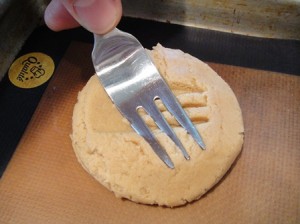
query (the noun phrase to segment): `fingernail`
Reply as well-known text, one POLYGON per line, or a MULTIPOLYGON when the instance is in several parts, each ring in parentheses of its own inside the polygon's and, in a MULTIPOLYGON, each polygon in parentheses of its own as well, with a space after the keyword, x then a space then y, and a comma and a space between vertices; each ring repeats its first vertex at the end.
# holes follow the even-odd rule
POLYGON ((96 1, 94 0, 75 0, 73 3, 74 6, 77 7, 88 7, 94 3, 96 1))

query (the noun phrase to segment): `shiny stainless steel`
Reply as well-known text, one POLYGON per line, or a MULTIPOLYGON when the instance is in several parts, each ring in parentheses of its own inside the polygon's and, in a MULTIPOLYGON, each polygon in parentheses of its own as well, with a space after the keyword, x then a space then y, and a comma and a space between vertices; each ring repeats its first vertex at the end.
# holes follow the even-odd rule
POLYGON ((168 110, 176 119, 181 126, 185 128, 188 133, 192 135, 195 140, 202 149, 206 149, 204 143, 199 133, 185 112, 156 68, 145 50, 136 38, 129 34, 116 29, 105 35, 94 35, 95 40, 92 58, 95 69, 101 83, 113 102, 119 110, 123 116, 127 118, 134 130, 146 140, 160 159, 170 168, 174 168, 174 165, 170 158, 138 113, 138 108, 143 108, 153 119, 159 128, 171 138, 181 151, 186 159, 191 159, 173 130, 157 107, 154 101, 159 98, 168 110))

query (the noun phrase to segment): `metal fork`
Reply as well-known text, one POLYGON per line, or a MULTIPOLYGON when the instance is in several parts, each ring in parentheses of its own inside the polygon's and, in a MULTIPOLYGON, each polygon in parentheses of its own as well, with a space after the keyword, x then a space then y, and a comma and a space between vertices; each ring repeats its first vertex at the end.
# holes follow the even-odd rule
POLYGON ((199 133, 171 91, 167 84, 161 76, 146 51, 135 37, 128 33, 115 29, 104 35, 94 35, 95 40, 92 55, 92 59, 96 73, 101 83, 113 102, 122 114, 130 123, 133 129, 147 141, 160 159, 170 168, 174 168, 174 164, 167 153, 159 143, 149 128, 139 114, 138 111, 141 107, 150 115, 160 129, 164 132, 171 138, 181 151, 185 158, 189 161, 190 157, 181 142, 156 105, 154 101, 160 99, 169 112, 175 117, 178 122, 194 139, 202 149, 206 149, 204 143, 199 133))

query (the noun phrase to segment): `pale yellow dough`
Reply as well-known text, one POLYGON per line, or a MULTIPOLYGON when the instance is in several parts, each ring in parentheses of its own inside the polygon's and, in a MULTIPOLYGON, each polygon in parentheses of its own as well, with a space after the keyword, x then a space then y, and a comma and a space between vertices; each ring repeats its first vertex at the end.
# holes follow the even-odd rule
POLYGON ((74 150, 79 161, 87 172, 118 197, 126 198, 139 203, 152 204, 171 207, 178 206, 198 199, 217 183, 228 170, 240 152, 243 144, 243 123, 241 111, 237 100, 233 92, 226 82, 219 77, 209 66, 198 59, 179 50, 168 49, 158 45, 149 52, 154 62, 189 115, 204 139, 207 149, 202 151, 189 134, 188 135, 166 111, 164 113, 182 142, 191 157, 190 161, 187 161, 169 138, 158 130, 151 119, 145 113, 143 116, 167 151, 175 165, 175 169, 168 168, 154 153, 148 144, 139 135, 134 132, 128 123, 119 113, 103 89, 96 76, 91 78, 78 96, 78 101, 74 108, 73 119, 73 132, 71 136, 74 150))

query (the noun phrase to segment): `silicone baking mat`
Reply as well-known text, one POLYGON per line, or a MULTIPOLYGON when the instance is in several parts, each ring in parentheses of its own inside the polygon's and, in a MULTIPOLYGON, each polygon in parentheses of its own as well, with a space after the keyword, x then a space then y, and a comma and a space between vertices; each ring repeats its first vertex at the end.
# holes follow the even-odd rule
MULTIPOLYGON (((202 60, 206 61, 252 68, 285 73, 290 74, 300 75, 300 41, 292 40, 265 39, 231 34, 170 24, 138 19, 123 18, 118 28, 133 34, 140 40, 144 47, 150 48, 159 42, 167 47, 178 48, 197 57, 202 60)), ((1 177, 23 134, 26 127, 32 116, 41 97, 47 86, 48 82, 34 88, 25 89, 14 86, 6 74, 0 84, 0 177, 1 177)), ((31 55, 35 52, 43 53, 52 59, 56 67, 59 63, 71 41, 77 41, 93 43, 93 35, 83 29, 77 29, 60 32, 53 32, 43 26, 36 29, 25 44, 17 57, 16 61, 24 62, 22 65, 25 71, 20 70, 21 75, 27 72, 26 68, 30 67, 24 61, 24 57, 28 58, 27 53, 31 55)), ((34 67, 32 71, 39 71, 34 67)))
POLYGON ((154 206, 146 206, 117 198, 86 173, 77 161, 72 148, 70 138, 73 107, 77 100, 77 95, 90 77, 94 73, 90 57, 92 47, 91 43, 80 41, 71 41, 63 57, 59 60, 55 73, 47 86, 37 107, 0 181, 0 223, 223 223, 299 223, 300 219, 300 152, 299 148, 300 140, 300 76, 218 63, 208 63, 214 70, 229 83, 239 100, 243 114, 245 126, 245 140, 242 152, 228 174, 211 190, 201 199, 193 203, 173 209, 154 206))

